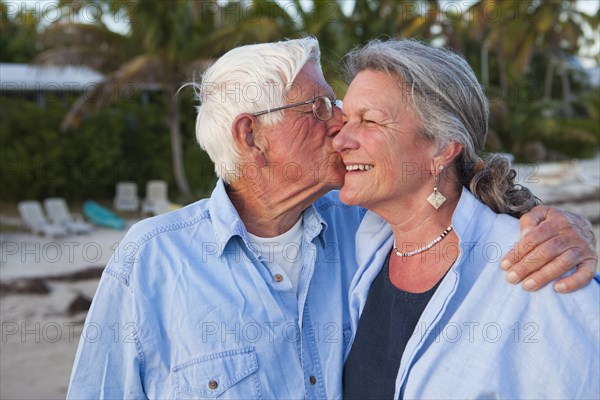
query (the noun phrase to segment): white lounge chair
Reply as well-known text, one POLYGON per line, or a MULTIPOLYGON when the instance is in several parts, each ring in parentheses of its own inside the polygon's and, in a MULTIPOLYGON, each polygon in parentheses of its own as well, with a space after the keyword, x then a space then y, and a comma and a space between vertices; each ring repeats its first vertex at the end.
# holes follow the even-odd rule
POLYGON ((61 225, 70 233, 80 234, 81 233, 89 233, 92 229, 92 225, 84 222, 82 218, 74 218, 69 211, 66 201, 62 198, 49 198, 44 201, 44 207, 49 218, 53 223, 61 225))
POLYGON ((170 210, 170 204, 167 193, 168 187, 166 181, 156 180, 152 180, 147 183, 146 190, 146 197, 142 206, 142 213, 145 214, 149 213, 155 215, 164 213, 170 210))
POLYGON ((36 201, 23 201, 18 203, 18 209, 21 217, 27 227, 33 232, 37 234, 42 234, 46 236, 57 237, 61 237, 66 236, 67 232, 65 228, 62 225, 54 223, 50 223, 46 218, 43 212, 40 202, 36 201))
POLYGON ((139 209, 139 200, 137 192, 137 184, 133 182, 118 182, 116 186, 116 194, 114 200, 114 206, 117 211, 132 211, 137 212, 139 209))

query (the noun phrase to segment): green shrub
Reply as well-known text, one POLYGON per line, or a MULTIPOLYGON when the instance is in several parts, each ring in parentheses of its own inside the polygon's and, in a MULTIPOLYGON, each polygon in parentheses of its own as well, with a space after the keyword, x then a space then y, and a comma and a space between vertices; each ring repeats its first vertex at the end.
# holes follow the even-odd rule
MULTIPOLYGON (((78 128, 63 133, 59 131, 60 124, 69 107, 69 102, 54 98, 42 107, 36 101, 2 97, 0 111, 0 134, 1 184, 0 201, 18 201, 28 199, 42 199, 53 196, 61 196, 73 201, 80 201, 88 198, 99 199, 112 199, 116 182, 127 180, 138 182, 139 194, 143 199, 146 182, 153 179, 161 179, 168 182, 170 199, 176 202, 180 197, 173 180, 170 139, 166 121, 165 108, 159 101, 143 102, 130 99, 113 103, 108 107, 85 117, 78 128)), ((182 109, 182 133, 184 137, 185 166, 191 186, 197 196, 209 194, 216 180, 209 157, 196 145, 194 137, 194 110, 191 100, 182 109)))

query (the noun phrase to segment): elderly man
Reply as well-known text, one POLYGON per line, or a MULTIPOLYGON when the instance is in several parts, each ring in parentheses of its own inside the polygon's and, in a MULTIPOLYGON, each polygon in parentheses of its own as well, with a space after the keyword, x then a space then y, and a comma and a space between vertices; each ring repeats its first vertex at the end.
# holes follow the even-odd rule
MULTIPOLYGON (((330 142, 342 127, 334 93, 320 71, 318 43, 313 38, 241 47, 230 51, 207 70, 199 90, 201 103, 197 123, 197 139, 214 161, 220 179, 211 197, 174 212, 140 222, 133 227, 106 268, 88 316, 72 374, 68 398, 184 398, 207 397, 238 398, 340 398, 343 358, 350 332, 347 290, 356 268, 354 236, 364 214, 362 209, 344 206, 331 190, 340 187, 345 171, 330 142)), ((568 232, 562 236, 563 252, 576 244, 587 246, 569 227, 565 217, 541 223, 568 232)), ((541 271, 548 277, 537 280, 540 285, 561 275, 554 260, 541 271)), ((586 272, 577 273, 565 283, 573 288, 586 284, 586 272)), ((514 267, 521 277, 549 261, 539 256, 537 266, 525 268, 514 267)), ((543 247, 547 241, 545 229, 539 236, 543 247)), ((590 257, 589 249, 574 263, 590 257)))

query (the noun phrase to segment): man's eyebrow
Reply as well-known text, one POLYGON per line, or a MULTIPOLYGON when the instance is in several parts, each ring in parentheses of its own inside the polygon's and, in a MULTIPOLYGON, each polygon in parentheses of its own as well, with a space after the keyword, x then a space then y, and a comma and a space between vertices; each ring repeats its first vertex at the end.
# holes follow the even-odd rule
POLYGON ((337 99, 337 97, 334 91, 331 89, 332 90, 327 90, 323 92, 321 92, 317 91, 313 98, 321 97, 323 96, 327 97, 331 99, 337 99))

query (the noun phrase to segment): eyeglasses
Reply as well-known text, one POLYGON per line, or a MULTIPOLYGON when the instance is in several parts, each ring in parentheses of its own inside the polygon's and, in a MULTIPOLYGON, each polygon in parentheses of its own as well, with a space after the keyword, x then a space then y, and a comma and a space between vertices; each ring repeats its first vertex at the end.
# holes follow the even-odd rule
POLYGON ((341 108, 341 101, 334 98, 332 99, 326 96, 318 96, 313 99, 297 103, 287 105, 275 108, 268 110, 261 111, 251 114, 254 116, 258 116, 269 113, 286 109, 303 105, 312 104, 312 109, 314 116, 318 119, 322 121, 327 121, 332 118, 333 112, 333 107, 334 105, 339 108, 341 108))

